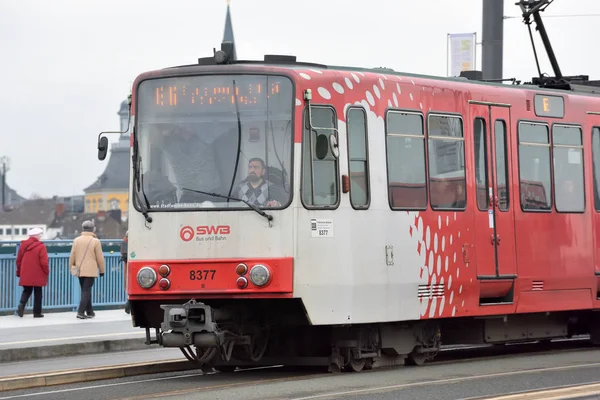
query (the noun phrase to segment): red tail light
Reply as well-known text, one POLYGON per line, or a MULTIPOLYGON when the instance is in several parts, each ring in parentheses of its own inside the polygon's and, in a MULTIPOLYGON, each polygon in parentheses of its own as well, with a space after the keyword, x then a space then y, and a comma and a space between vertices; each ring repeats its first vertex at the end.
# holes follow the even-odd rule
POLYGON ((158 285, 161 290, 166 290, 170 288, 170 282, 168 279, 164 278, 162 278, 159 282, 159 284, 158 285))
POLYGON ((164 264, 159 267, 158 271, 161 276, 166 278, 170 273, 170 268, 168 265, 164 264))
POLYGON ((244 277, 239 277, 236 282, 238 288, 243 289, 247 287, 248 283, 247 279, 244 277))
POLYGON ((247 273, 248 269, 247 265, 243 263, 241 263, 236 266, 236 273, 241 276, 247 273))

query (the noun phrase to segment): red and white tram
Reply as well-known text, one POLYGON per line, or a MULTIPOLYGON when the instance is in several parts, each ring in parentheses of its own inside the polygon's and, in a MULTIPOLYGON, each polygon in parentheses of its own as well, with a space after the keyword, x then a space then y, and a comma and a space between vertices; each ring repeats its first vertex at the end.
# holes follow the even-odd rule
MULTIPOLYGON (((322 363, 354 370, 406 360, 419 364, 436 353, 441 343, 499 343, 548 339, 588 333, 596 344, 600 341, 600 136, 600 97, 592 93, 407 74, 385 69, 346 68, 296 62, 292 56, 266 56, 262 62, 230 61, 232 44, 224 43, 220 52, 193 65, 170 68, 141 74, 133 84, 130 127, 132 152, 129 230, 128 292, 134 325, 148 330, 148 342, 181 349, 190 358, 220 369, 273 363, 322 363)), ((100 138, 100 159, 106 156, 106 138, 100 138)))

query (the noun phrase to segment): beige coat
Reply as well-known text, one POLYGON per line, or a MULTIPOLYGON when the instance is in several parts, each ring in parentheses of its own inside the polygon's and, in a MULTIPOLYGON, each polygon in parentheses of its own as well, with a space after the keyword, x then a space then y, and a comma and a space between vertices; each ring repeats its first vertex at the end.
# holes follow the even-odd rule
POLYGON ((74 239, 69 261, 69 267, 73 265, 79 266, 81 264, 79 277, 98 277, 98 272, 103 273, 105 272, 105 261, 100 240, 99 240, 93 232, 82 232, 80 236, 74 239), (85 258, 82 263, 82 258, 85 252, 85 258), (89 244, 90 240, 94 242, 90 243, 89 244))

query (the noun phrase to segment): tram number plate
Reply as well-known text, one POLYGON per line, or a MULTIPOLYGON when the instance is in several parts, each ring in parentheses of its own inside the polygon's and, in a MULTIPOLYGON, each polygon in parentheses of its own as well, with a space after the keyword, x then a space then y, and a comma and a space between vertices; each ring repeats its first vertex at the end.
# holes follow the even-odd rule
POLYGON ((189 279, 191 280, 206 281, 210 281, 214 280, 216 270, 191 270, 189 273, 189 279))

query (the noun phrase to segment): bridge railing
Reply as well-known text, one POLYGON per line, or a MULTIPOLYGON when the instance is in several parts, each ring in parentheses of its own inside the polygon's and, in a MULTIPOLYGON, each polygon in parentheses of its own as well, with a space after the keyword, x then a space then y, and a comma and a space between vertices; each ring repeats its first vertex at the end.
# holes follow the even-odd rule
MULTIPOLYGON (((49 240, 44 242, 48 250, 50 273, 47 286, 43 288, 43 311, 77 310, 79 304, 81 292, 78 278, 70 274, 69 257, 72 245, 72 240, 49 240)), ((120 260, 121 256, 119 250, 122 240, 101 240, 106 267, 104 276, 96 279, 92 291, 92 302, 95 308, 112 308, 122 306, 126 303, 126 294, 124 286, 123 264, 120 260)), ((0 243, 0 314, 11 314, 16 312, 22 292, 16 273, 16 257, 21 242, 5 241, 0 243)), ((32 310, 34 297, 32 293, 25 310, 32 310)))

